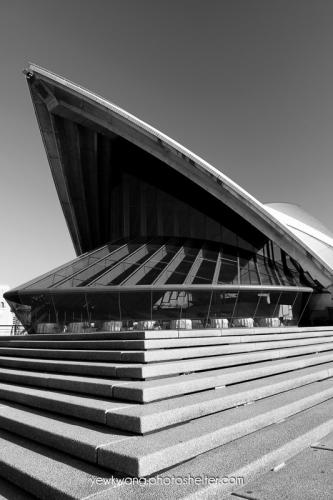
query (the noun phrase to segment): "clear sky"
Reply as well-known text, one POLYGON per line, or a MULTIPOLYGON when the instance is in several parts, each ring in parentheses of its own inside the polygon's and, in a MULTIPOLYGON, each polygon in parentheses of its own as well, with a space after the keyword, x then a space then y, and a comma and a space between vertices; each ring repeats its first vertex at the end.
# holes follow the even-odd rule
POLYGON ((31 61, 80 84, 110 100, 161 130, 210 162, 263 202, 291 201, 299 204, 333 230, 333 0, 27 0, 0 0, 0 282, 17 285, 74 257, 74 252, 50 173, 22 69, 31 61))

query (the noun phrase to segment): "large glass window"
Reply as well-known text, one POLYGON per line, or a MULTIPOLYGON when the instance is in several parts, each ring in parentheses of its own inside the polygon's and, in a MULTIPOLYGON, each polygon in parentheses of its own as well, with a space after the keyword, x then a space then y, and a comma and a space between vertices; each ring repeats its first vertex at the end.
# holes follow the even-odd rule
POLYGON ((210 320, 226 319, 227 321, 226 325, 231 326, 234 315, 237 302, 238 298, 238 291, 220 291, 214 290, 212 294, 209 316, 210 320))
POLYGON ((269 327, 297 325, 307 303, 309 294, 295 291, 247 290, 204 290, 189 288, 190 289, 152 290, 107 292, 95 291, 89 293, 53 292, 26 294, 13 294, 9 303, 21 322, 30 333, 51 333, 107 330, 112 331, 126 330, 136 328, 154 329, 260 327, 269 327))

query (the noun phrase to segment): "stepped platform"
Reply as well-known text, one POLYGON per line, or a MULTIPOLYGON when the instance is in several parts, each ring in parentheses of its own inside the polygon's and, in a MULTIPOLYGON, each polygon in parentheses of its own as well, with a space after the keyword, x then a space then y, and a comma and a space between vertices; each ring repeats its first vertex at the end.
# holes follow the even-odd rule
POLYGON ((0 346, 0 498, 88 498, 222 498, 232 493, 241 497, 249 491, 265 491, 264 485, 271 469, 286 461, 315 449, 327 454, 333 453, 331 439, 327 437, 333 430, 333 327, 300 328, 290 327, 217 330, 168 330, 75 334, 44 334, 1 338, 0 346), (243 478, 243 484, 221 481, 170 484, 170 477, 202 477, 203 473, 206 477, 243 478), (128 476, 146 481, 145 486, 137 484, 123 481, 128 476), (247 489, 247 483, 255 485, 247 489))

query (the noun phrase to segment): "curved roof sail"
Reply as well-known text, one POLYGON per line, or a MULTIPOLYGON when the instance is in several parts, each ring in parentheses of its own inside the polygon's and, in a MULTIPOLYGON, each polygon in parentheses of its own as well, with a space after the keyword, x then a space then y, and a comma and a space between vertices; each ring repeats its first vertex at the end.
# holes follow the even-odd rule
POLYGON ((305 212, 304 210, 297 206, 289 203, 271 203, 266 205, 267 210, 276 218, 281 222, 297 237, 316 255, 328 264, 333 268, 333 234, 319 221, 305 212))
POLYGON ((109 215, 110 204, 107 179, 111 180, 116 174, 110 166, 115 158, 121 166, 123 152, 128 144, 144 152, 149 157, 153 157, 199 187, 219 202, 233 211, 285 251, 325 287, 332 286, 333 262, 323 254, 316 251, 310 241, 303 237, 273 211, 266 207, 250 194, 217 169, 169 137, 108 101, 77 85, 38 66, 31 64, 25 72, 41 133, 59 198, 77 255, 88 252, 110 241, 109 229, 112 222, 109 215), (99 172, 103 173, 102 181, 97 175, 97 166, 99 172), (119 149, 119 140, 123 142, 123 150, 119 149))

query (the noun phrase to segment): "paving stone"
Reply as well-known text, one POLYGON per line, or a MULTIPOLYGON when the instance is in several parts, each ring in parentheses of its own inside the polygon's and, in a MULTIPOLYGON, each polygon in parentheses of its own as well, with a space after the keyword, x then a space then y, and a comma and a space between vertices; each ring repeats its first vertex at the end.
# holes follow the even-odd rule
POLYGON ((284 467, 276 471, 270 471, 255 481, 238 490, 234 493, 235 499, 240 498, 244 498, 252 500, 331 500, 333 489, 333 454, 323 450, 309 448, 305 450, 286 463, 284 467))

